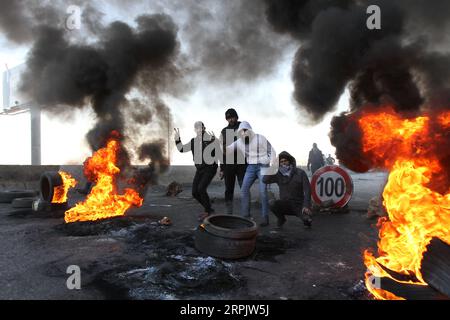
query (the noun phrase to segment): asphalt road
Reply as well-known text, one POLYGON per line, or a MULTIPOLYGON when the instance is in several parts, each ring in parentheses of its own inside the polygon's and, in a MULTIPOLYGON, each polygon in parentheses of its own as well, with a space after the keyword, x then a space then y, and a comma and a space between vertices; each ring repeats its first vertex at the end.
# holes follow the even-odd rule
MULTIPOLYGON (((197 214, 201 212, 199 205, 190 197, 190 184, 184 184, 184 191, 175 198, 165 197, 165 186, 156 186, 149 189, 142 208, 130 210, 127 223, 95 224, 86 232, 86 226, 68 229, 59 213, 59 217, 39 216, 28 211, 16 211, 6 204, 0 204, 0 241, 2 248, 0 254, 0 299, 95 299, 118 298, 157 299, 185 298, 216 299, 364 299, 369 298, 360 285, 365 271, 362 259, 362 251, 369 246, 375 246, 377 238, 376 221, 367 219, 366 210, 369 199, 381 193, 386 177, 385 173, 367 173, 354 176, 355 193, 349 205, 350 212, 342 214, 319 213, 315 215, 312 229, 306 230, 298 218, 290 217, 282 230, 276 230, 274 216, 270 221, 270 226, 260 230, 255 254, 244 260, 223 262, 214 259, 215 271, 219 267, 226 271, 217 277, 223 277, 222 283, 200 281, 191 277, 191 284, 178 285, 175 292, 169 280, 187 271, 179 269, 161 273, 163 265, 174 258, 184 262, 176 268, 192 268, 193 261, 211 261, 193 248, 194 229, 198 226, 197 214), (132 281, 121 282, 117 274, 134 274, 137 269, 142 274, 156 267, 159 271, 152 282, 132 281), (71 265, 78 265, 81 270, 81 290, 69 290, 66 285, 67 269, 71 265), (155 222, 165 216, 169 217, 174 223, 169 227, 155 227, 155 222), (165 295, 155 295, 155 292, 165 292, 165 295), (233 273, 233 277, 227 276, 226 272, 233 273)), ((209 189, 217 213, 224 212, 223 183, 215 181, 209 189)), ((255 221, 259 221, 257 195, 251 207, 255 221)), ((71 204, 81 200, 79 195, 71 194, 71 204)), ((238 214, 239 196, 236 192, 235 210, 238 214)))

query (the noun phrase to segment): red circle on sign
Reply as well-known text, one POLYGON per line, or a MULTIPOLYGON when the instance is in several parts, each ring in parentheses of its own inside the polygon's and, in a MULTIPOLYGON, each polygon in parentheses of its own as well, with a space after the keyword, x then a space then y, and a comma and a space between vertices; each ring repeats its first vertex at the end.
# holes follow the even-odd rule
POLYGON ((312 177, 311 183, 312 193, 312 197, 315 202, 320 205, 322 201, 317 194, 316 185, 317 181, 321 175, 327 172, 334 172, 341 176, 344 180, 345 184, 345 192, 342 198, 332 206, 340 208, 346 205, 350 200, 352 196, 353 190, 353 182, 349 174, 345 170, 338 166, 333 165, 331 166, 326 166, 321 168, 316 171, 312 177))

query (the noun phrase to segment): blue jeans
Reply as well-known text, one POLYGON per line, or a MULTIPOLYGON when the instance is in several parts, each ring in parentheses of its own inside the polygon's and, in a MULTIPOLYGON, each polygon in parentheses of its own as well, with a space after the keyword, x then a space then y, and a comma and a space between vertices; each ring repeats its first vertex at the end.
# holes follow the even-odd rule
POLYGON ((268 211, 269 207, 268 203, 267 186, 262 182, 261 167, 263 165, 257 164, 248 164, 243 181, 241 189, 241 215, 245 217, 250 217, 250 196, 251 198, 250 189, 257 178, 259 181, 259 190, 261 206, 261 212, 263 218, 268 217, 268 211))

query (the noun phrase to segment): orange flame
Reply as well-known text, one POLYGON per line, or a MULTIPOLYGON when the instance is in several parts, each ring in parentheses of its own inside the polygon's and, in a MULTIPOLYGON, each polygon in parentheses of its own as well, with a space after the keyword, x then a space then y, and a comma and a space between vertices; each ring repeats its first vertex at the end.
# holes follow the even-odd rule
POLYGON ((122 195, 118 194, 115 176, 120 173, 120 169, 116 166, 117 154, 120 147, 118 140, 110 139, 105 147, 95 152, 92 157, 88 158, 85 163, 85 167, 84 171, 86 176, 96 184, 94 186, 84 202, 79 203, 74 207, 65 212, 65 221, 68 223, 78 221, 90 221, 124 215, 127 210, 132 206, 140 207, 143 202, 137 191, 129 188, 125 189, 122 195))
POLYGON ((63 203, 67 202, 67 196, 69 189, 75 187, 77 183, 77 182, 70 174, 63 171, 58 172, 62 179, 63 183, 63 185, 55 187, 54 186, 54 191, 52 201, 52 203, 63 203))
MULTIPOLYGON (((433 237, 438 237, 450 245, 450 192, 443 195, 428 188, 432 175, 442 171, 438 160, 429 151, 429 146, 436 142, 437 137, 430 136, 430 124, 434 120, 429 116, 423 116, 412 119, 404 119, 389 108, 384 112, 373 114, 366 114, 359 119, 359 125, 363 133, 363 150, 368 156, 373 157, 374 161, 391 170, 387 183, 383 192, 384 205, 388 213, 389 219, 380 219, 378 224, 379 228, 378 258, 369 250, 364 251, 364 262, 369 271, 366 275, 366 285, 370 292, 378 299, 403 299, 379 288, 374 288, 369 285, 368 275, 378 277, 387 277, 400 282, 387 273, 379 264, 400 274, 412 276, 418 279, 407 282, 419 285, 426 285, 420 270, 422 258, 427 246, 433 237)), ((437 123, 444 128, 449 124, 449 113, 437 116, 437 123)))

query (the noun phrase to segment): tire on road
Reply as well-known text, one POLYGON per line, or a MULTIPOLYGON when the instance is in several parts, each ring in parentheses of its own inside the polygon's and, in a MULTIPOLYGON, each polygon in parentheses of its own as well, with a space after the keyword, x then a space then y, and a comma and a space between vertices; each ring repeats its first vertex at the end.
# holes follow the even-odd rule
POLYGON ((196 229, 195 240, 195 245, 197 250, 213 257, 225 259, 237 259, 246 257, 252 254, 255 249, 256 241, 256 237, 248 239, 233 239, 220 237, 212 234, 207 231, 200 226, 196 229))
POLYGON ((239 216, 231 215, 213 215, 208 217, 203 221, 202 225, 205 230, 211 234, 221 237, 232 239, 248 239, 256 237, 258 232, 258 228, 255 222, 245 218, 239 216))
POLYGON ((44 201, 52 202, 54 193, 54 188, 63 184, 63 181, 60 175, 57 171, 48 171, 50 172, 45 172, 41 175, 40 182, 40 195, 41 199, 46 200, 44 201))
POLYGON ((34 201, 38 199, 37 197, 28 197, 24 198, 17 198, 12 201, 12 207, 15 208, 30 208, 31 210, 34 201))
POLYGON ((7 191, 1 191, 0 194, 0 203, 11 203, 14 199, 19 198, 24 198, 33 197, 37 195, 37 192, 32 190, 11 190, 7 191))

